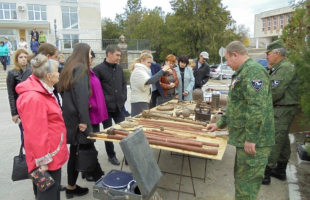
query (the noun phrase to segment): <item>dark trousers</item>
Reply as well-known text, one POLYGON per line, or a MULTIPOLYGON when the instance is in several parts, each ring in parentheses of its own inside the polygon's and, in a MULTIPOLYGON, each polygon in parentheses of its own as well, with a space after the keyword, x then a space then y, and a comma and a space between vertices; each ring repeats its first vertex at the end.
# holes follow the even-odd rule
POLYGON ((161 95, 158 89, 154 91, 153 90, 151 97, 152 105, 151 109, 152 108, 156 107, 156 103, 157 97, 161 96, 161 95))
POLYGON ((21 136, 21 140, 22 142, 24 138, 23 134, 23 130, 22 123, 21 123, 18 125, 20 130, 21 136))
POLYGON ((37 188, 37 200, 60 200, 60 191, 61 173, 61 167, 60 169, 53 171, 48 171, 50 175, 51 175, 55 182, 53 186, 52 186, 48 189, 46 191, 42 192, 37 188))
POLYGON ((0 62, 2 63, 4 70, 5 71, 6 71, 7 65, 7 56, 0 56, 0 62))
MULTIPOLYGON (((112 119, 113 119, 115 123, 119 123, 125 120, 125 116, 123 110, 121 111, 117 109, 115 112, 108 112, 108 119, 103 122, 102 122, 104 129, 108 128, 112 126, 112 119)), ((112 158, 116 156, 116 154, 114 150, 114 147, 113 142, 111 142, 105 141, 105 145, 107 154, 109 158, 112 158)))
MULTIPOLYGON (((72 145, 71 143, 70 148, 70 154, 67 166, 68 181, 68 185, 73 186, 75 185, 78 177, 78 173, 79 173, 75 168, 76 163, 76 159, 77 145, 72 145)), ((95 170, 91 172, 89 172, 94 179, 96 181, 100 179, 103 174, 103 172, 97 158, 97 160, 95 170)), ((94 144, 80 144, 80 148, 95 148, 94 144)))

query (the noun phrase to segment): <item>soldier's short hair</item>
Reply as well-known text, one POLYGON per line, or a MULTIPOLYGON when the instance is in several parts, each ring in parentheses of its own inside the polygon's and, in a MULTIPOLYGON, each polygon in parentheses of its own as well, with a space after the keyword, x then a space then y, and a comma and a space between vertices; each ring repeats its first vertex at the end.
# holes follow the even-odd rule
POLYGON ((111 53, 112 54, 116 51, 120 51, 121 53, 121 49, 116 45, 108 45, 106 49, 106 55, 108 58, 108 53, 111 53))
POLYGON ((286 55, 286 49, 284 48, 280 48, 272 50, 273 53, 279 52, 281 56, 285 57, 286 55))
POLYGON ((226 52, 231 56, 233 52, 235 52, 241 55, 246 55, 247 53, 247 51, 245 47, 242 42, 238 41, 234 41, 230 43, 226 46, 226 52))

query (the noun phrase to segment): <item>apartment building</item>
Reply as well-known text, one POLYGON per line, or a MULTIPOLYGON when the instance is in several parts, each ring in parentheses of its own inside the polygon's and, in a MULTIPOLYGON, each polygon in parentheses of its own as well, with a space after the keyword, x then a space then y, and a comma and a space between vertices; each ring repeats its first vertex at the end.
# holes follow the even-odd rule
POLYGON ((38 32, 43 31, 47 38, 47 42, 57 45, 61 45, 60 49, 71 49, 75 41, 83 39, 101 39, 101 23, 100 0, 50 0, 46 1, 40 0, 0 0, 0 41, 4 41, 4 37, 8 37, 13 46, 13 50, 17 50, 20 38, 25 38, 25 41, 29 44, 31 40, 31 31, 35 28, 38 32))
POLYGON ((291 14, 294 12, 293 8, 289 7, 283 7, 285 8, 281 8, 267 11, 255 15, 254 30, 254 38, 256 41, 256 48, 263 47, 268 47, 266 46, 275 40, 282 35, 282 31, 283 29, 289 22, 291 14))

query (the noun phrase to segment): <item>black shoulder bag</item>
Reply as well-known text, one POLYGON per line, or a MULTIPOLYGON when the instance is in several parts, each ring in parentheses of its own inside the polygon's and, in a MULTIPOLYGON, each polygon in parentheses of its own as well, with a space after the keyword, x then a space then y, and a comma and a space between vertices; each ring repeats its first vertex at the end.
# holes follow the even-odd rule
MULTIPOLYGON (((76 140, 77 142, 76 162, 75 167, 76 171, 83 172, 90 172, 95 170, 95 168, 97 161, 98 152, 95 147, 93 142, 90 144, 80 144, 78 137, 76 140)), ((76 136, 77 138, 79 134, 83 134, 85 133, 81 133, 78 126, 77 127, 76 136)))
POLYGON ((30 178, 28 176, 28 167, 26 161, 25 155, 23 154, 22 150, 24 143, 24 139, 21 144, 20 151, 19 155, 14 157, 13 160, 13 164, 12 177, 11 177, 13 181, 17 181, 26 179, 30 178))

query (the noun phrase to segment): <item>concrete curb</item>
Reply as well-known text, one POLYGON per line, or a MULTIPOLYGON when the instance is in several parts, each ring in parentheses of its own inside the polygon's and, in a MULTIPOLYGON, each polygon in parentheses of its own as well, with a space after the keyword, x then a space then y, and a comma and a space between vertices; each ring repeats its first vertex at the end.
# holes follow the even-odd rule
MULTIPOLYGON (((301 195, 299 191, 300 191, 300 189, 298 183, 298 179, 296 175, 297 173, 296 166, 294 165, 288 165, 286 172, 288 186, 289 198, 291 200, 301 200, 301 195)), ((295 140, 295 138, 293 134, 289 134, 289 138, 292 145, 293 144, 295 140)), ((297 158, 299 159, 298 152, 297 154, 297 158)))

